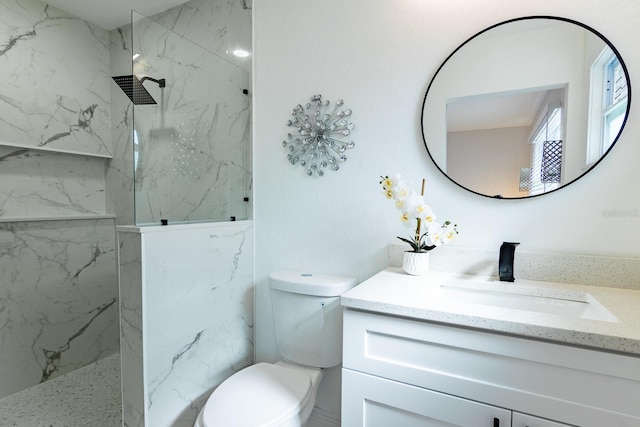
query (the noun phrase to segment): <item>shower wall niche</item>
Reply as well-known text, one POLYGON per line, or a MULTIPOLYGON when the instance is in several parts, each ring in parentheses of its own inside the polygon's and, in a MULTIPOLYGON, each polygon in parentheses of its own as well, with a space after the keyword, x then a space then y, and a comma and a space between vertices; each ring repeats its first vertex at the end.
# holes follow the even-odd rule
POLYGON ((247 71, 148 18, 132 12, 132 75, 143 81, 142 85, 157 104, 133 103, 132 157, 134 178, 135 225, 159 224, 164 218, 170 223, 240 220, 249 218, 251 182, 249 153, 250 139, 250 77, 247 71))

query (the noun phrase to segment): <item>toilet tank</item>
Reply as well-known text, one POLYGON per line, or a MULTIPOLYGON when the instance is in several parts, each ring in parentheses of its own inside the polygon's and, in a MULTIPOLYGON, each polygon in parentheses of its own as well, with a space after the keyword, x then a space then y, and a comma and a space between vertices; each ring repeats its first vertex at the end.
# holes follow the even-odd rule
POLYGON ((287 270, 279 270, 269 275, 275 332, 279 354, 285 359, 303 365, 326 368, 340 365, 342 358, 342 308, 340 304, 340 295, 356 285, 356 279, 348 277, 306 273, 287 270))

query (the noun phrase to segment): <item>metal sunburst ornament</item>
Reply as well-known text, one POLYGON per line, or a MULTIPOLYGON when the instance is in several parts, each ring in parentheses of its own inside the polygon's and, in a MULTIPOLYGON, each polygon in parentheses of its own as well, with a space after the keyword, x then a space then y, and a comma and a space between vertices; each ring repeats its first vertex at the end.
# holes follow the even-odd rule
POLYGON ((311 101, 304 106, 299 104, 292 111, 293 118, 287 121, 287 126, 294 128, 295 132, 289 133, 286 140, 281 144, 288 149, 287 158, 292 165, 299 164, 305 168, 308 176, 323 176, 325 168, 336 171, 340 168, 339 163, 347 161, 346 150, 356 147, 354 141, 344 141, 340 139, 348 137, 355 128, 353 123, 348 122, 347 118, 351 116, 352 110, 343 108, 344 101, 340 99, 332 106, 329 100, 323 100, 320 94, 311 97, 311 101))

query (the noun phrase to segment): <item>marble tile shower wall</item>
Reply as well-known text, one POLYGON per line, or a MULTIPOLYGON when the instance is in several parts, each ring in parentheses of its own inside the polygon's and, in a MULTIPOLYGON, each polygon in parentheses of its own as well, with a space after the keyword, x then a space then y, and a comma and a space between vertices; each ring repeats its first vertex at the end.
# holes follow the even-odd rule
POLYGON ((121 286, 122 338, 123 418, 126 426, 191 427, 209 392, 231 375, 253 362, 253 242, 251 221, 239 221, 234 223, 176 225, 172 227, 119 227, 121 286))
POLYGON ((107 31, 56 9, 37 0, 2 0, 0 4, 0 88, 2 111, 0 122, 0 142, 18 145, 50 148, 102 155, 111 155, 111 139, 109 53, 109 35, 107 31))
POLYGON ((143 310, 142 235, 138 233, 119 233, 118 237, 119 251, 119 266, 120 272, 119 285, 120 307, 120 344, 121 366, 123 425, 129 427, 141 427, 146 425, 144 416, 145 400, 144 393, 143 310))
POLYGON ((0 223, 0 361, 0 398, 4 397, 67 372, 72 371, 118 351, 118 309, 115 276, 114 224, 112 218, 77 221, 43 221, 0 223))
MULTIPOLYGON (((136 224, 159 224, 161 217, 173 222, 200 220, 227 220, 231 215, 243 220, 249 217, 251 207, 243 200, 251 191, 250 138, 250 96, 241 91, 250 88, 249 72, 230 62, 226 50, 232 27, 245 27, 250 38, 250 10, 242 8, 242 1, 228 2, 193 0, 183 5, 146 19, 141 17, 135 21, 132 41, 132 28, 128 24, 111 33, 111 70, 113 75, 130 74, 132 54, 139 54, 133 64, 133 74, 166 79, 166 87, 161 90, 152 83, 144 83, 159 105, 141 105, 132 107, 125 95, 115 87, 112 93, 113 130, 115 157, 107 176, 109 201, 118 211, 133 212, 132 183, 135 177, 135 196, 136 224), (135 114, 136 144, 131 141, 133 132, 132 114, 135 114), (204 47, 190 41, 191 36, 197 39, 204 47)), ((133 218, 128 222, 119 220, 120 224, 134 224, 133 218)))
MULTIPOLYGON (((111 126, 113 149, 113 157, 110 161, 105 175, 107 211, 116 213, 116 221, 118 225, 128 225, 135 224, 134 194, 134 146, 132 137, 133 133, 134 106, 118 86, 113 84, 110 91, 112 121, 111 126)), ((110 57, 110 70, 111 76, 127 75, 131 73, 131 27, 129 25, 110 32, 110 41, 109 45, 110 57)))
MULTIPOLYGON (((20 220, 41 218, 91 216, 105 214, 104 182, 105 160, 101 158, 2 146, 0 143, 0 220, 20 220)), ((3 110, 0 104, 0 115, 3 110)))
POLYGON ((0 361, 0 398, 90 363, 118 351, 118 322, 114 220, 106 214, 104 173, 106 160, 111 154, 111 125, 108 32, 36 0, 0 0, 0 361))
MULTIPOLYGON (((236 62, 246 73, 229 64, 220 64, 221 58, 231 59, 227 52, 236 43, 231 39, 243 38, 250 50, 251 13, 246 0, 193 0, 148 19, 136 21, 135 45, 142 54, 134 72, 168 80, 164 92, 149 84, 151 94, 165 106, 164 117, 152 106, 133 106, 118 88, 112 88, 112 104, 114 157, 107 172, 107 209, 116 212, 119 225, 134 224, 134 178, 145 177, 145 182, 136 188, 138 221, 156 223, 169 207, 158 202, 163 196, 180 208, 172 220, 196 219, 206 209, 225 219, 227 215, 250 216, 250 205, 241 200, 251 192, 250 99, 241 90, 250 89, 249 62, 236 62), (198 158, 193 160, 200 176, 190 176, 177 157, 179 150, 189 148, 185 137, 198 138, 198 158), (133 114, 139 138, 138 165, 134 164, 133 114), (236 189, 236 199, 225 200, 227 188, 236 189), (152 210, 147 208, 151 203, 159 207, 152 210)), ((252 225, 249 220, 230 223, 172 225, 168 227, 119 227, 121 338, 124 424, 130 426, 191 427, 209 392, 230 375, 253 362, 253 248, 252 225)), ((111 75, 131 74, 132 26, 124 26, 110 33, 111 75)))
MULTIPOLYGON (((36 0, 0 0, 0 361, 0 398, 111 354, 118 349, 118 303, 114 225, 133 223, 133 106, 111 80, 112 75, 131 74, 131 27, 109 32, 36 0)), ((174 127, 195 116, 198 130, 207 130, 208 135, 223 136, 223 143, 209 149, 216 168, 231 170, 219 184, 251 187, 249 98, 235 105, 194 106, 174 127)), ((235 31, 250 41, 251 14, 246 1, 195 0, 153 18, 224 57, 235 31)), ((222 330, 239 332, 231 341, 224 333, 218 345, 231 351, 235 341, 250 342, 252 320, 248 317, 231 326, 221 323, 222 330)), ((231 299, 233 310, 251 310, 252 298, 241 286, 250 286, 250 279, 237 286, 238 296, 231 299)), ((243 350, 236 362, 226 362, 216 375, 222 376, 237 369, 252 352, 243 350)), ((185 70, 169 70, 167 77, 176 82, 199 79, 185 70)), ((236 201, 227 210, 250 211, 246 204, 236 201)), ((194 207, 203 192, 201 185, 195 198, 185 202, 194 207)), ((123 315, 123 330, 137 326, 123 315)), ((180 96, 176 89, 170 100, 178 105, 180 96)), ((252 263, 250 251, 243 255, 244 262, 252 263)), ((229 86, 239 90, 246 85, 235 82, 229 86)), ((212 274, 211 283, 227 276, 212 274)), ((201 95, 196 84, 189 95, 201 95)), ((222 248, 236 255, 234 245, 222 248)), ((123 350, 137 346, 124 342, 123 350)), ((127 265, 134 269, 135 257, 127 265)), ((124 402, 137 402, 135 397, 124 402)))

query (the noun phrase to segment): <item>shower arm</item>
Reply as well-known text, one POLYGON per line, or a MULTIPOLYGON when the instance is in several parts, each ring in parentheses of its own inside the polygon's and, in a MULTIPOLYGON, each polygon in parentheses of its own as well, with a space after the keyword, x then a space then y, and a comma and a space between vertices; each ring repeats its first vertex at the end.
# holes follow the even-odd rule
POLYGON ((163 77, 163 79, 156 79, 149 77, 145 76, 139 79, 141 84, 146 80, 149 80, 154 82, 158 84, 160 88, 164 88, 166 85, 166 81, 163 77))

